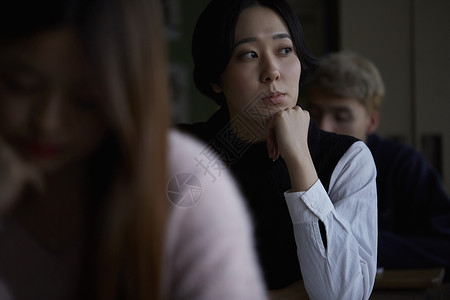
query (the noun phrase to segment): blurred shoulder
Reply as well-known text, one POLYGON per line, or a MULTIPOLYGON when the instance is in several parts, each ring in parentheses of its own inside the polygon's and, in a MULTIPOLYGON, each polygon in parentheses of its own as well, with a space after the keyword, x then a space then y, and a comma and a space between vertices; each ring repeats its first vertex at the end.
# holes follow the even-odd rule
POLYGON ((169 134, 169 166, 167 182, 167 195, 172 208, 171 221, 169 232, 169 244, 182 240, 181 236, 190 237, 202 232, 214 240, 216 234, 226 235, 231 234, 236 237, 237 231, 242 232, 237 235, 249 236, 251 226, 248 216, 248 211, 245 205, 241 194, 232 176, 219 159, 207 162, 203 154, 208 151, 207 145, 192 137, 173 129, 169 134), (234 226, 229 226, 231 221, 234 226))
POLYGON ((174 129, 168 135, 169 157, 169 165, 167 194, 171 209, 166 238, 164 268, 164 285, 163 290, 168 299, 243 299, 265 299, 263 284, 254 252, 252 226, 248 212, 241 195, 231 175, 219 159, 214 160, 214 155, 208 157, 209 149, 206 144, 191 136, 174 129))
POLYGON ((175 159, 176 161, 185 159, 190 158, 188 159, 193 159, 192 155, 197 154, 203 150, 207 146, 197 138, 187 133, 181 131, 177 129, 173 129, 169 131, 168 139, 169 155, 171 160, 175 159))
MULTIPOLYGON (((172 129, 169 134, 168 180, 170 184, 181 184, 180 180, 191 184, 187 187, 192 192, 193 185, 198 187, 199 197, 199 202, 206 202, 201 204, 207 206, 212 202, 216 203, 221 202, 226 206, 233 205, 241 206, 241 197, 235 181, 229 171, 217 155, 207 144, 192 136, 175 129, 172 129)), ((171 188, 176 188, 176 186, 168 186, 171 188)))

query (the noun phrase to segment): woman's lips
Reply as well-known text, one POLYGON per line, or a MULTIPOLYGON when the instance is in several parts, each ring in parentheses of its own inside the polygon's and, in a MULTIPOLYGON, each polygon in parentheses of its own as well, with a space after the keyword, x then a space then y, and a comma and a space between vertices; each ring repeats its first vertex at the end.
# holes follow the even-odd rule
POLYGON ((41 158, 50 158, 55 156, 61 153, 62 151, 62 147, 57 145, 48 144, 34 141, 30 141, 30 142, 25 143, 24 148, 25 152, 34 157, 41 158))
POLYGON ((274 105, 276 105, 280 104, 284 101, 285 95, 284 93, 276 93, 269 95, 269 96, 262 99, 262 100, 270 103, 274 105))

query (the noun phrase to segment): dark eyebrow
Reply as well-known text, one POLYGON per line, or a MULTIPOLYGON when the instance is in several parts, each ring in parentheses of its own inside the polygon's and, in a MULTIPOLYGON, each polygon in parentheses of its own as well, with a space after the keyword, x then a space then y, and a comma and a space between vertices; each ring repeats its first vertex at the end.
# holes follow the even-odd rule
MULTIPOLYGON (((240 45, 244 43, 249 43, 258 41, 257 40, 257 38, 253 37, 248 37, 240 40, 232 47, 235 48, 240 45)), ((293 40, 292 39, 289 34, 285 33, 280 33, 273 35, 272 39, 274 40, 288 38, 288 39, 293 40)))
POLYGON ((278 33, 280 34, 275 34, 273 37, 274 41, 276 39, 282 39, 287 38, 291 40, 292 40, 292 39, 289 34, 285 33, 278 33))
POLYGON ((235 48, 240 45, 246 43, 256 42, 257 40, 256 38, 252 37, 247 37, 249 38, 244 38, 238 41, 233 47, 234 48, 235 48))

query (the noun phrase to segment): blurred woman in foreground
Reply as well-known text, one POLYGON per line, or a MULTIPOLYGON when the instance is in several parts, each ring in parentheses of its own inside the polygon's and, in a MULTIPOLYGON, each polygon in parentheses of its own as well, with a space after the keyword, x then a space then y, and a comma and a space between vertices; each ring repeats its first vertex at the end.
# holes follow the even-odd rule
MULTIPOLYGON (((10 1, 1 9, 0 72, 0 299, 159 299, 264 299, 263 287, 253 255, 250 227, 239 195, 226 173, 214 185, 203 179, 201 171, 195 168, 192 157, 204 148, 176 131, 168 135, 168 87, 161 15, 157 0, 73 1, 10 1), (178 200, 171 207, 168 197, 168 182, 187 177, 198 178, 195 206, 181 209, 178 200)), ((178 182, 174 189, 182 196, 191 191, 189 182, 178 182)))

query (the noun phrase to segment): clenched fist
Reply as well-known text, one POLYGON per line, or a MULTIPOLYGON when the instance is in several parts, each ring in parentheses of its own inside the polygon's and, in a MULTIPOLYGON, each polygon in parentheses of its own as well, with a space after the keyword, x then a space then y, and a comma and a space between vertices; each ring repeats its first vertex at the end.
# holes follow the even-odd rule
POLYGON ((318 179, 317 175, 309 150, 307 141, 310 118, 308 111, 303 110, 298 106, 281 111, 272 116, 267 125, 267 138, 266 138, 269 156, 275 161, 280 154, 285 161, 289 171, 292 187, 292 191, 305 191, 311 187, 318 179))

